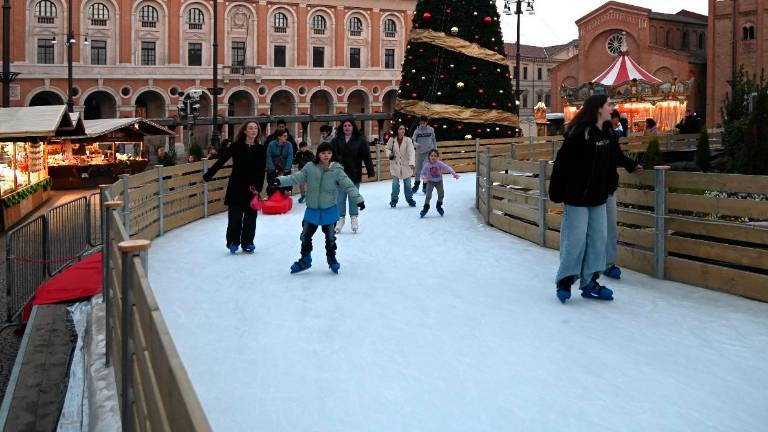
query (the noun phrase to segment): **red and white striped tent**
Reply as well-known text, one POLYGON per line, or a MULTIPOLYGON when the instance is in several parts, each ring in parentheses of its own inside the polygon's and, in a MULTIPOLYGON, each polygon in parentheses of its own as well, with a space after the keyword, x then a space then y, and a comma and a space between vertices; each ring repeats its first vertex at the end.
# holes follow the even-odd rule
POLYGON ((663 82, 658 79, 638 65, 628 54, 621 54, 606 70, 593 80, 592 82, 608 86, 616 86, 621 85, 634 79, 652 84, 660 84, 663 82))

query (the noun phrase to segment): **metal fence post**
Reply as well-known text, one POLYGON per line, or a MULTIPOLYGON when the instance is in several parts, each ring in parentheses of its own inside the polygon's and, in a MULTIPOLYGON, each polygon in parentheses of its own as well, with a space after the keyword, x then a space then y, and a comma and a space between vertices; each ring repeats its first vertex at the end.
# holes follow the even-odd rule
POLYGON ((376 176, 377 182, 381 180, 381 168, 380 147, 380 143, 377 143, 376 148, 376 176))
POLYGON ((547 174, 547 166, 549 161, 543 159, 539 161, 538 179, 539 187, 539 212, 538 216, 539 230, 539 246, 545 246, 547 227, 546 223, 547 205, 546 201, 547 199, 546 180, 547 174))
MULTIPOLYGON (((105 307, 105 349, 106 367, 110 367, 111 357, 112 342, 111 319, 112 300, 111 297, 111 282, 112 278, 111 269, 111 217, 115 210, 121 207, 122 202, 118 201, 104 201, 102 205, 104 213, 103 230, 102 237, 103 241, 102 254, 102 288, 105 307)), ((106 200, 106 192, 104 197, 106 200)))
MULTIPOLYGON (((204 218, 207 218, 209 216, 208 211, 208 193, 209 195, 208 187, 208 183, 203 180, 203 196, 204 218)), ((207 172, 209 168, 208 166, 209 162, 208 159, 203 159, 203 175, 207 172)))
POLYGON ((491 176, 491 165, 490 148, 486 148, 485 154, 486 164, 486 213, 485 218, 486 224, 490 225, 490 217, 492 209, 492 194, 491 189, 493 184, 491 176))
POLYGON ((481 175, 480 166, 480 159, 479 150, 480 140, 478 137, 476 140, 476 156, 475 165, 476 179, 475 183, 476 185, 475 204, 475 208, 479 211, 479 204, 480 200, 479 199, 480 173, 481 175))
POLYGON ((158 175, 157 179, 158 183, 158 214, 159 219, 158 223, 159 227, 159 236, 162 236, 164 233, 164 194, 163 165, 155 165, 158 175))
POLYGON ((655 267, 655 275, 657 279, 665 279, 666 238, 666 229, 665 225, 666 211, 666 196, 667 192, 666 179, 667 173, 670 168, 669 166, 654 166, 655 176, 655 245, 654 249, 655 267))
POLYGON ((122 386, 121 403, 121 412, 123 431, 131 432, 133 428, 131 410, 133 391, 133 368, 131 364, 131 360, 134 354, 133 327, 133 307, 132 276, 133 258, 148 250, 151 242, 147 240, 128 240, 117 244, 122 256, 122 317, 121 334, 122 338, 121 367, 122 386))
POLYGON ((475 151, 476 158, 475 159, 475 164, 476 172, 478 172, 479 157, 480 143, 480 138, 476 138, 475 141, 476 146, 475 151))
POLYGON ((129 174, 123 174, 119 176, 123 183, 123 215, 122 213, 124 227, 129 236, 131 235, 130 225, 130 207, 129 184, 129 174))

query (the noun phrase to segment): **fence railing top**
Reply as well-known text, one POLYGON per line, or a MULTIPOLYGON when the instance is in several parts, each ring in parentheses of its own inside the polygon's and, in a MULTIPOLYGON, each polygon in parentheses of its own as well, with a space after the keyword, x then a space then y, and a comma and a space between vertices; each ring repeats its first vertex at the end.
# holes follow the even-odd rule
POLYGON ((104 203, 104 206, 109 209, 118 208, 122 207, 123 203, 122 201, 108 201, 104 203))
POLYGON ((126 253, 141 252, 145 251, 149 249, 151 245, 151 241, 142 239, 135 239, 123 241, 118 244, 118 248, 121 252, 126 253))

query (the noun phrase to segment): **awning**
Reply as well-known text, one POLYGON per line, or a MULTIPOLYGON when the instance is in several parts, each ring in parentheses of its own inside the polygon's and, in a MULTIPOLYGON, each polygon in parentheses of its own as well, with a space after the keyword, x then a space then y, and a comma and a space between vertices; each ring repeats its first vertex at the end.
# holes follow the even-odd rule
POLYGON ((663 82, 658 79, 638 65, 628 54, 622 54, 616 58, 612 64, 602 73, 592 81, 607 86, 618 86, 635 79, 639 81, 644 81, 651 84, 660 84, 663 82))
POLYGON ((78 117, 74 122, 67 112, 65 105, 55 105, 53 106, 19 107, 5 108, 0 108, 0 139, 9 138, 36 138, 77 134, 81 134, 85 132, 82 122, 78 117))
POLYGON ((118 131, 124 130, 132 133, 144 136, 175 136, 174 132, 154 122, 141 118, 119 118, 115 119, 106 119, 84 120, 85 130, 85 134, 80 136, 67 137, 72 140, 80 140, 96 138, 118 131))

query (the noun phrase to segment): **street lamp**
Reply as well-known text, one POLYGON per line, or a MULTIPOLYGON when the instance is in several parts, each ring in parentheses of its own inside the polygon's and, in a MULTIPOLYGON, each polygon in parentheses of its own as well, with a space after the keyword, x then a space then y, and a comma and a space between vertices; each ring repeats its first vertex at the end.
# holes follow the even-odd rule
POLYGON ((526 3, 526 11, 530 15, 534 15, 534 4, 535 0, 506 0, 505 1, 503 12, 507 15, 512 15, 511 4, 512 1, 516 2, 516 8, 513 14, 517 15, 517 29, 516 52, 516 63, 515 70, 516 68, 515 81, 515 97, 519 102, 520 94, 521 56, 520 51, 520 43, 521 33, 520 29, 521 21, 521 16, 523 13, 522 4, 526 3))
POLYGON ((4 0, 2 8, 3 8, 3 64, 2 73, 0 76, 2 83, 3 94, 2 107, 10 107, 10 84, 20 73, 12 72, 10 70, 10 21, 11 5, 10 0, 4 0))
POLYGON ((218 84, 218 10, 218 0, 213 0, 213 29, 212 52, 212 87, 211 91, 212 99, 213 127, 213 131, 211 137, 211 147, 218 149, 219 142, 220 138, 218 120, 218 98, 220 91, 218 84))

